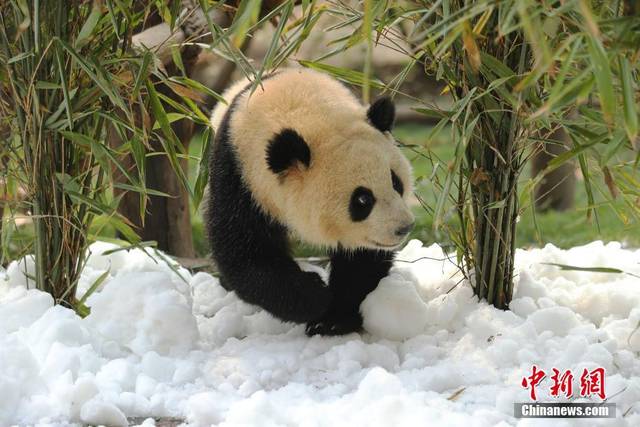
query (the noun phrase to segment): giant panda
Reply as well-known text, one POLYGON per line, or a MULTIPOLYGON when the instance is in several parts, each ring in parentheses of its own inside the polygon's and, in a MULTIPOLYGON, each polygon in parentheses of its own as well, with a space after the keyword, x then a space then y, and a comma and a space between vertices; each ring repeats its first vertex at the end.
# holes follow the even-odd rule
POLYGON ((212 253, 219 271, 222 285, 245 301, 259 306, 284 321, 306 323, 306 334, 338 335, 360 330, 363 322, 358 306, 388 272, 392 264, 394 252, 412 229, 414 221, 408 202, 412 189, 412 174, 410 164, 400 151, 390 132, 395 118, 395 108, 390 98, 381 98, 367 108, 341 83, 326 75, 309 69, 285 69, 268 76, 251 92, 251 84, 246 81, 235 84, 222 96, 228 102, 213 109, 212 122, 216 134, 210 153, 205 222, 212 253), (303 271, 290 253, 290 237, 328 250, 331 261, 328 286, 316 272, 303 271))

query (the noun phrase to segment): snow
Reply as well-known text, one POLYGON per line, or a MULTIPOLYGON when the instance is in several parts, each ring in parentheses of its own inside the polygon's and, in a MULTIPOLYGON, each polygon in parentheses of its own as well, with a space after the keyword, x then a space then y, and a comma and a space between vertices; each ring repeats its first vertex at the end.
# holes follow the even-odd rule
MULTIPOLYGON (((283 323, 223 289, 216 278, 206 273, 192 274, 150 250, 110 251, 118 248, 108 243, 95 243, 80 281, 79 298, 100 276, 107 275, 98 290, 86 300, 92 314, 83 319, 70 310, 53 304, 51 297, 34 289, 24 273, 33 274, 33 258, 12 263, 0 276, 0 425, 23 424, 59 425, 64 423, 122 425, 132 416, 145 427, 154 425, 153 417, 176 417, 191 425, 404 425, 473 426, 640 425, 640 250, 623 249, 619 244, 598 242, 564 251, 553 246, 516 252, 517 276, 511 310, 505 312, 478 301, 452 261, 437 245, 427 246, 412 240, 398 255, 395 267, 361 306, 366 333, 335 337, 305 337, 303 326, 283 323), (579 375, 583 368, 605 367, 607 397, 618 405, 617 419, 581 420, 514 419, 513 402, 529 402, 528 391, 519 384, 530 373, 533 364, 549 372, 554 367, 579 375), (631 274, 612 274, 562 270, 547 263, 617 268, 631 274)), ((537 389, 539 401, 552 401, 548 385, 537 389)))

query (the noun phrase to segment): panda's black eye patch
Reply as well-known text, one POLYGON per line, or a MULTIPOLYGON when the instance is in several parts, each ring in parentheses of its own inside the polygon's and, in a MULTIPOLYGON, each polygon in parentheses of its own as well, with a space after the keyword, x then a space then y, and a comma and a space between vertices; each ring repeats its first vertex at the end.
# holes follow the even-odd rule
POLYGON ((401 195, 403 195, 404 191, 404 187, 402 182, 395 172, 392 169, 391 171, 392 185, 394 190, 401 195))
POLYGON ((372 192, 368 188, 362 187, 357 187, 353 192, 351 197, 349 209, 351 219, 355 222, 363 221, 369 216, 375 204, 376 200, 372 192))

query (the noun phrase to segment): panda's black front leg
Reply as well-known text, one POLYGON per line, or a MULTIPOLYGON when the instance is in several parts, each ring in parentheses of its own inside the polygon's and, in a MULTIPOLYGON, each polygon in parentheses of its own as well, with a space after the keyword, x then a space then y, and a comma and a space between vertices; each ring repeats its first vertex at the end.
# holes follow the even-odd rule
POLYGON ((331 256, 331 270, 329 284, 332 295, 332 301, 327 312, 320 320, 307 323, 306 331, 307 335, 340 335, 361 330, 363 320, 359 310, 360 305, 367 295, 376 288, 380 280, 387 275, 392 265, 394 252, 361 249, 349 251, 342 249, 337 249, 331 256))
POLYGON ((217 197, 211 207, 208 222, 209 233, 213 254, 220 273, 221 284, 228 290, 233 290, 242 300, 261 307, 282 320, 303 323, 319 319, 326 312, 331 300, 330 290, 318 274, 302 271, 290 254, 286 228, 266 216, 252 201, 248 192, 231 178, 221 183, 215 183, 211 187, 217 197))

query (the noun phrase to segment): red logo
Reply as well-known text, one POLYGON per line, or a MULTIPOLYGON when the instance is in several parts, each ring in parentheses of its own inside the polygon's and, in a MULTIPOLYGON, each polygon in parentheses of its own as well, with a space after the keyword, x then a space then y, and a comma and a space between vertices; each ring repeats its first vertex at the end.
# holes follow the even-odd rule
POLYGON ((561 376, 559 370, 553 367, 553 374, 551 377, 553 384, 551 387, 551 395, 558 398, 561 392, 565 397, 570 398, 573 394, 573 375, 570 370, 566 370, 561 376))
POLYGON ((594 394, 598 395, 603 401, 606 397, 604 384, 605 380, 605 369, 601 367, 590 371, 585 368, 580 378, 580 385, 581 383, 580 392, 581 396, 590 396, 594 394))
POLYGON ((530 398, 533 400, 537 400, 536 393, 536 388, 541 381, 543 380, 546 375, 544 371, 538 369, 536 365, 533 365, 532 370, 532 374, 528 377, 524 377, 522 380, 522 387, 526 388, 530 388, 530 398))
MULTIPOLYGON (((606 400, 605 387, 605 369, 601 367, 589 371, 585 367, 580 378, 580 397, 589 397, 593 395, 599 396, 601 400, 606 400)), ((550 378, 552 382, 550 389, 551 396, 558 397, 562 395, 568 398, 573 397, 573 384, 574 376, 570 369, 563 372, 554 367, 552 369, 553 373, 550 378)), ((537 400, 536 389, 547 375, 544 370, 539 369, 536 365, 532 365, 532 374, 522 378, 521 384, 523 388, 529 389, 531 400, 537 400)))

